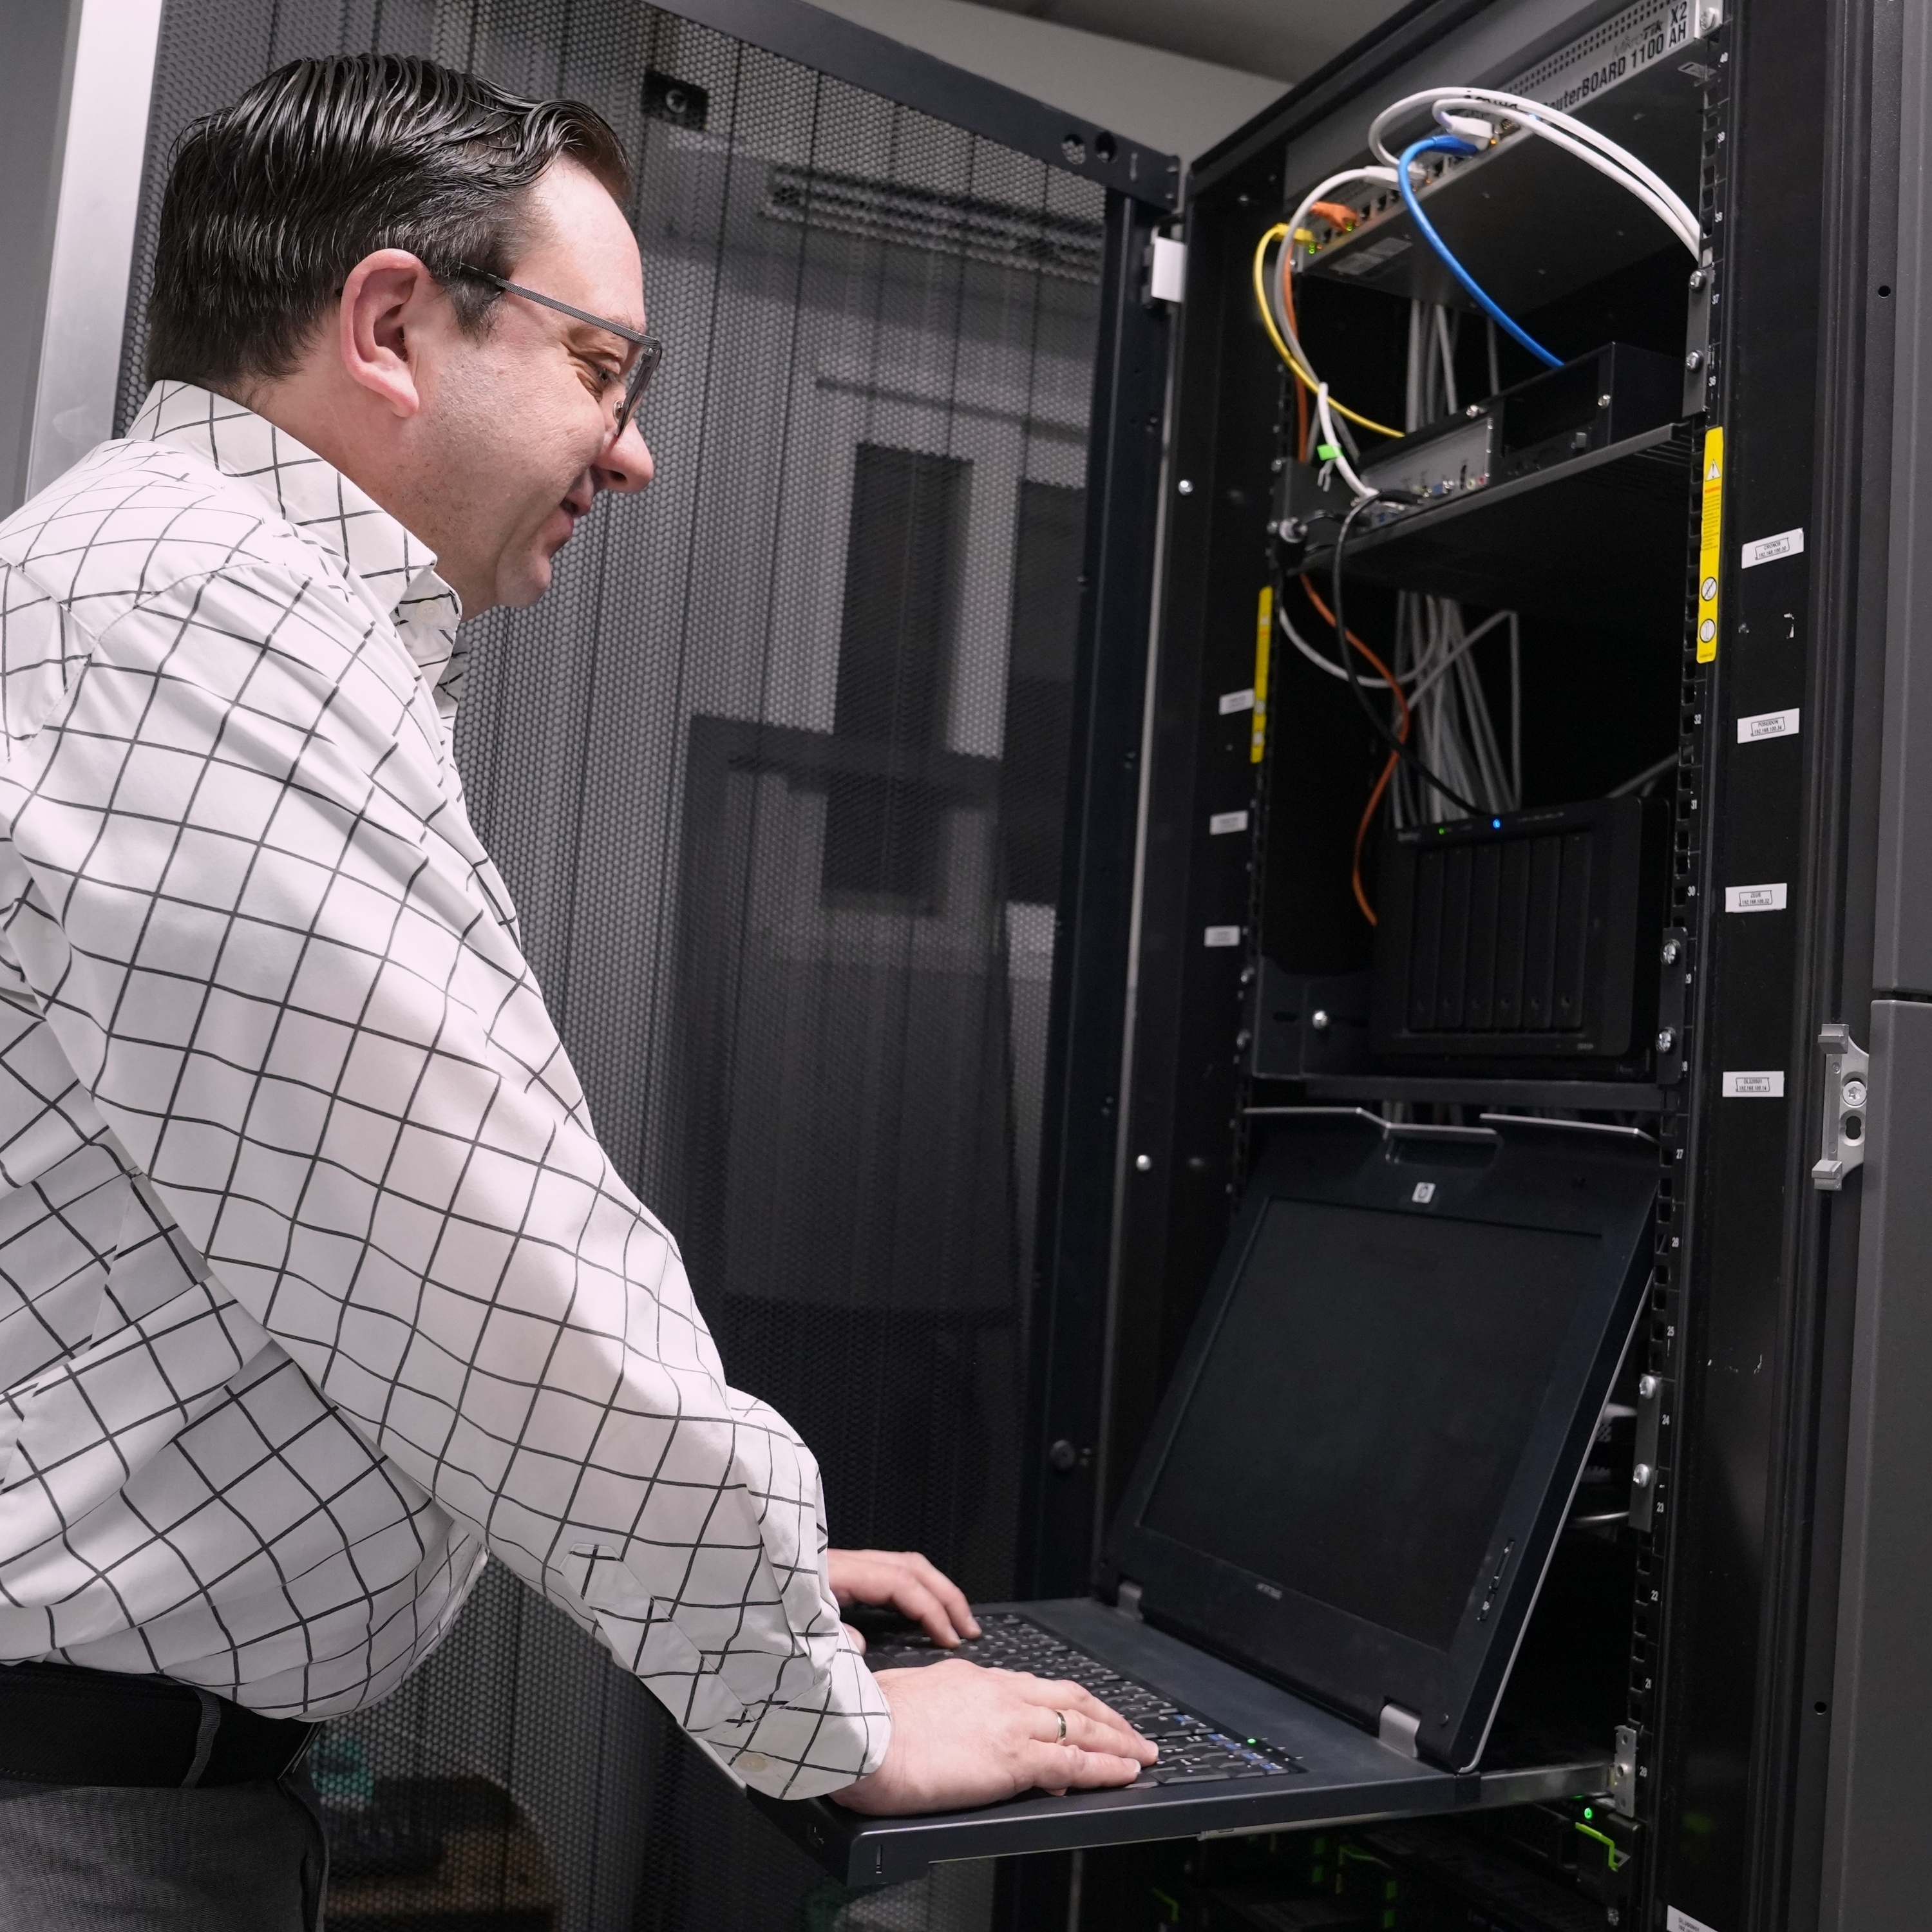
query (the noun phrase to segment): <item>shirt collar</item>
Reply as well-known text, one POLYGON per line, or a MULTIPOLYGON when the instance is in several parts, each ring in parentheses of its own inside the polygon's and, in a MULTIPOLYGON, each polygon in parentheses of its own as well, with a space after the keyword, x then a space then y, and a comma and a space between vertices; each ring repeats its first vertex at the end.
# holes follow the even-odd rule
POLYGON ((225 474, 254 486, 290 524, 336 554, 391 616, 442 704, 453 701, 466 653, 454 635, 460 613, 456 594, 438 574, 429 548, 328 461, 244 405, 189 382, 157 382, 126 433, 128 440, 164 442, 208 460, 225 474))

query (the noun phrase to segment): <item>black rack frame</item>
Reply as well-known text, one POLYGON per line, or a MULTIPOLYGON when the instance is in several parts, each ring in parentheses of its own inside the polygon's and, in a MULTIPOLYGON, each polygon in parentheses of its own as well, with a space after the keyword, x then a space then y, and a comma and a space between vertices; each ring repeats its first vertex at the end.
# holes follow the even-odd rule
MULTIPOLYGON (((1660 1378, 1658 1484, 1630 1630, 1640 1866, 1624 1923, 1662 1928, 1667 1909, 1723 1930, 1908 1923, 1917 1906, 1907 1776, 1932 1694, 1908 1648, 1902 1580, 1932 1544, 1904 1499, 1932 1465, 1932 1426, 1908 1413, 1907 1376, 1932 1377, 1932 1322, 1909 1311, 1898 1267, 1859 1244, 1860 1190, 1882 1184, 1876 1232, 1895 1258, 1932 1243, 1924 1184, 1932 1117, 1912 1094, 1932 1082, 1932 922, 1912 902, 1932 858, 1932 809, 1918 803, 1924 698, 1910 676, 1930 573, 1917 567, 1930 443, 1916 432, 1932 292, 1918 169, 1932 151, 1932 35, 1874 0, 1732 0, 1706 95, 1703 212, 1717 291, 1705 394, 1727 437, 1719 652, 1700 664, 1686 616, 1671 922, 1685 950, 1684 1051, 1661 1058, 1658 1084, 1595 1091, 1599 1106, 1654 1118, 1666 1191, 1645 1366, 1660 1378), (1891 1084, 1874 1060, 1870 1176, 1832 1194, 1811 1185, 1826 1073, 1816 1040, 1828 1020, 1898 1056, 1891 1084), (1727 920, 1726 883, 1788 880, 1787 916, 1727 920), (1737 718, 1801 706, 1802 733, 1777 746, 1738 744, 1737 718), (1802 527, 1802 554, 1746 572, 1742 541, 1802 527), (1782 1100, 1727 1098, 1726 1069, 1784 1069, 1782 1100), (1892 1363, 1868 1332, 1881 1311, 1903 1355, 1892 1363), (1844 1608, 1862 1650, 1840 1643, 1841 1553, 1844 1608)), ((1251 683, 1279 370, 1249 310, 1247 250, 1280 200, 1286 144, 1333 113, 1365 109, 1406 61, 1516 11, 1506 0, 1418 0, 1196 166, 1188 182, 1189 284, 1178 344, 1132 1018, 1126 1053, 1120 1222, 1104 1353, 1052 1365, 1048 1407, 1070 1414, 1076 1382, 1107 1388, 1092 1480, 1064 1479, 1064 1556, 1035 1573, 1041 1590, 1076 1588, 1077 1529, 1092 1534, 1114 1502, 1220 1248, 1246 1166, 1249 1108, 1290 1099, 1587 1107, 1592 1087, 1327 1074, 1254 1090, 1245 1070, 1266 802, 1250 758, 1251 718, 1215 701, 1251 683), (1207 836, 1210 814, 1248 810, 1256 841, 1207 836), (1240 922, 1244 946, 1204 947, 1204 928, 1240 922)), ((1088 1924, 1118 1902, 1101 1866, 1088 1868, 1088 1924)), ((1297 817, 1300 838, 1352 832, 1350 814, 1297 817)))
MULTIPOLYGON (((1927 651, 1932 454, 1922 368, 1932 368, 1932 26, 1880 0, 1731 0, 1707 113, 1704 203, 1718 290, 1706 392, 1730 438, 1718 657, 1699 665, 1686 628, 1673 920, 1688 950, 1683 1078, 1602 1089, 1606 1107, 1654 1120, 1671 1212, 1660 1228, 1647 1366, 1660 1380, 1658 1503, 1632 1624, 1630 1700, 1642 1838, 1636 1920, 1662 1932, 1668 1907, 1721 1930, 1910 1924, 1917 1915, 1914 1749, 1932 1718, 1913 1580, 1932 1564, 1921 1484, 1932 1462, 1932 1324, 1910 1271, 1932 1244, 1932 920, 1922 884, 1932 868, 1927 651), (1874 1048, 1868 1174, 1828 1195, 1810 1185, 1826 1074, 1816 1034, 1833 1020, 1874 1048), (1726 923, 1720 886, 1744 877, 1790 882, 1787 916, 1726 923), (1798 704, 1804 730, 1782 746, 1739 746, 1736 717, 1798 704), (1738 568, 1739 537, 1804 527, 1804 552, 1765 571, 1738 568), (1785 1069, 1782 1101, 1727 1101, 1721 1075, 1736 1066, 1785 1069)), ((1569 37, 1574 21, 1510 32, 1523 0, 1415 0, 1197 164, 1186 182, 1189 287, 1170 363, 1171 312, 1147 292, 1149 245, 1181 201, 1178 161, 796 0, 668 0, 668 10, 1080 175, 1108 191, 1067 829, 1050 1027, 1019 1594, 1077 1595, 1222 1242, 1247 1160, 1249 1092, 1247 950, 1200 944, 1205 926, 1256 923, 1262 846, 1203 836, 1210 813, 1244 808, 1265 837, 1247 715, 1215 702, 1252 682, 1256 566, 1264 551, 1279 366, 1250 315, 1247 256, 1292 138, 1369 101, 1408 61, 1453 42, 1516 66, 1569 37)), ((1582 1108, 1591 1084, 1323 1075, 1286 1089, 1302 1099, 1582 1108)), ((1064 1862, 1035 1858, 1002 1872, 1001 1918, 1014 1928, 1070 1921, 1064 1862)), ((1353 802, 1301 830, 1316 840, 1352 832, 1353 802)), ((1090 1872, 1084 1923, 1103 1923, 1109 1887, 1090 1872)))

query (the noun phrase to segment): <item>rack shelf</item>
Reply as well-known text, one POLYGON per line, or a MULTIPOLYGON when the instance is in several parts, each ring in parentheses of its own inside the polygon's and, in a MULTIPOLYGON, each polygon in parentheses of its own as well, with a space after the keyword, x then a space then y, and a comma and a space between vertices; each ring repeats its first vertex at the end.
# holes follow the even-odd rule
MULTIPOLYGON (((1257 1092, 1291 1091, 1297 1098, 1275 1104, 1399 1101, 1424 1103, 1535 1107, 1592 1112, 1659 1113, 1664 1107, 1664 1089, 1654 1084, 1604 1080, 1490 1078, 1360 1073, 1316 1075, 1257 1082, 1257 1092)), ((1266 1114, 1271 1107, 1259 1102, 1246 1110, 1251 1114, 1266 1114)))
MULTIPOLYGON (((1351 579, 1460 599, 1486 608, 1510 608, 1592 622, 1673 628, 1684 622, 1691 443, 1689 428, 1682 423, 1658 428, 1528 476, 1406 512, 1348 542, 1346 574, 1351 579)), ((1311 548, 1306 568, 1320 584, 1331 568, 1333 543, 1311 548)))

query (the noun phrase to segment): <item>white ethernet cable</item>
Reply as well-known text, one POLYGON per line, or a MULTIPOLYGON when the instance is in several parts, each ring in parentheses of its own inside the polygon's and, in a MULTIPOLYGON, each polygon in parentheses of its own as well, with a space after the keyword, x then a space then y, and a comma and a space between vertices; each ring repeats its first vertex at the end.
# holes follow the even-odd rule
POLYGON ((1331 414, 1328 386, 1324 380, 1318 383, 1316 394, 1317 414, 1327 449, 1332 449, 1335 454, 1328 458, 1359 502, 1372 499, 1381 494, 1365 484, 1351 465, 1331 414))
POLYGON ((1659 176, 1630 152, 1577 118, 1524 97, 1478 87, 1437 87, 1405 97, 1381 110, 1370 125, 1368 142, 1372 152, 1393 171, 1396 159, 1386 139, 1388 130, 1405 116, 1426 107, 1444 130, 1468 140, 1474 138, 1471 119, 1480 121, 1490 140, 1499 139, 1498 122, 1507 120, 1573 154, 1650 208, 1700 262, 1702 258, 1702 231, 1695 213, 1659 176))

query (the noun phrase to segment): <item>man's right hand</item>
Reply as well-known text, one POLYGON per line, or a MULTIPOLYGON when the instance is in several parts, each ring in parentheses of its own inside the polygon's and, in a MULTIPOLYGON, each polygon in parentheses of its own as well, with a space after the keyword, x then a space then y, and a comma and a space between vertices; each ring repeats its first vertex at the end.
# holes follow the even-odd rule
POLYGON ((1052 1792, 1125 1786, 1158 1756, 1155 1747, 1105 1705, 1077 1684, 979 1666, 957 1658, 924 1666, 880 1671, 876 1678, 892 1708, 893 1725, 886 1756, 878 1771, 832 1795, 851 1809, 876 1816, 916 1814, 997 1803, 1035 1787, 1052 1792))

